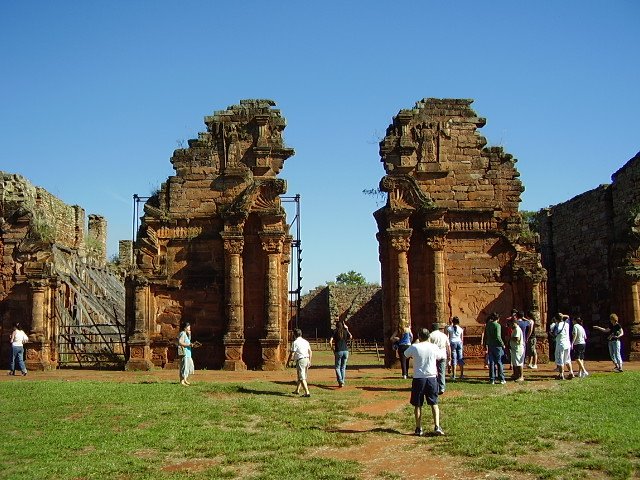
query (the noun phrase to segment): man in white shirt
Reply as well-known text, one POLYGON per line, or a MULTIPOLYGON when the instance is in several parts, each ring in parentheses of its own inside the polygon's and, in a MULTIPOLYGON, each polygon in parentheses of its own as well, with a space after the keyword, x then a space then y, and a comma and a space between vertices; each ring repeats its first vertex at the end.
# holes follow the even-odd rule
POLYGON ((297 395, 300 391, 300 387, 303 387, 305 392, 303 397, 310 397, 310 394, 307 383, 307 373, 311 363, 312 352, 309 342, 302 338, 302 331, 297 328, 294 331, 295 340, 293 341, 287 363, 288 366, 291 361, 295 362, 297 373, 297 382, 295 391, 293 393, 297 395))
POLYGON ((419 342, 410 346, 403 354, 408 358, 413 358, 413 366, 414 370, 410 403, 414 406, 415 428, 415 435, 422 436, 423 432, 422 427, 422 407, 426 398, 427 404, 431 406, 434 425, 434 435, 445 435, 439 424, 438 392, 437 371, 436 361, 446 359, 446 353, 443 353, 441 349, 434 344, 428 341, 430 332, 426 329, 421 329, 419 333, 419 342))
POLYGON ((446 374, 447 364, 450 360, 451 356, 451 351, 448 336, 440 330, 441 326, 437 321, 432 324, 432 330, 429 336, 428 340, 439 348, 440 348, 444 356, 445 357, 437 362, 437 371, 438 393, 440 396, 445 392, 446 382, 446 374))

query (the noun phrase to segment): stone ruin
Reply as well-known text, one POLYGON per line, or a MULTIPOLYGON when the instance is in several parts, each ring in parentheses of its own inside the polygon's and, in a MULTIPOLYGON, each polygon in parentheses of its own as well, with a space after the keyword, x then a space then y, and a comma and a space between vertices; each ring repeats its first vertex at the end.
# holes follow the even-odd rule
POLYGON ((124 323, 124 288, 118 273, 106 268, 106 220, 98 215, 90 215, 85 224, 85 211, 77 205, 69 206, 42 188, 33 185, 20 175, 0 172, 0 313, 2 320, 0 326, 0 364, 7 366, 11 346, 7 340, 15 322, 19 322, 31 340, 26 345, 25 359, 28 369, 42 370, 64 366, 123 366, 125 338, 124 323))
MULTIPOLYGON (((499 147, 485 148, 487 140, 476 131, 487 123, 470 108, 472 100, 428 98, 418 102, 413 109, 399 110, 380 145, 380 154, 386 174, 380 182, 380 189, 387 194, 387 204, 373 214, 377 222, 383 293, 383 319, 387 365, 393 363, 395 356, 388 338, 402 327, 430 328, 434 321, 447 324, 450 317, 458 316, 466 330, 465 356, 478 357, 484 355, 479 339, 487 317, 493 310, 505 314, 515 308, 532 312, 540 329, 540 319, 546 317, 546 275, 533 239, 525 227, 518 209, 523 188, 512 156, 499 147)), ((544 358, 548 353, 547 339, 539 338, 539 351, 544 358)))
MULTIPOLYGON (((129 273, 123 286, 123 271, 114 271, 106 263, 106 219, 85 213, 79 206, 70 206, 19 176, 0 172, 0 336, 6 339, 14 321, 20 321, 31 338, 25 351, 28 369, 44 369, 65 366, 123 366, 132 369, 177 366, 175 342, 180 322, 189 321, 203 347, 193 351, 198 368, 280 369, 286 356, 290 323, 287 279, 292 240, 280 197, 287 190, 285 181, 277 177, 286 159, 295 153, 281 139, 286 122, 270 100, 246 100, 204 119, 207 129, 185 148, 176 150, 171 159, 175 172, 146 203, 136 241, 120 241, 120 264, 129 273)), ((640 357, 640 158, 638 154, 611 177, 614 181, 538 213, 533 233, 518 212, 522 187, 513 157, 498 147, 489 148, 477 130, 486 124, 470 107, 472 100, 426 99, 396 115, 379 147, 386 174, 379 184, 388 202, 376 212, 383 290, 319 288, 309 294, 300 313, 303 329, 313 325, 324 336, 339 317, 348 319, 358 339, 384 338, 386 365, 393 365, 395 356, 388 339, 398 328, 410 324, 414 330, 459 316, 466 331, 466 356, 481 358, 480 336, 487 315, 494 310, 504 314, 515 308, 532 311, 540 331, 544 331, 552 312, 559 310, 584 317, 586 327, 605 323, 609 312, 618 312, 626 332, 624 350, 632 360, 640 357)), ((537 343, 542 362, 548 354, 548 343, 543 335, 537 343)), ((6 365, 8 342, 0 342, 0 362, 6 365)))
POLYGON ((175 344, 181 322, 191 322, 193 336, 204 345, 192 353, 199 368, 223 368, 228 370, 281 368, 287 356, 289 310, 288 291, 288 270, 292 240, 280 196, 286 192, 286 181, 277 178, 286 159, 294 155, 294 150, 285 146, 282 135, 286 122, 271 100, 245 100, 205 119, 206 130, 184 148, 176 150, 171 159, 175 172, 146 203, 135 246, 134 273, 126 281, 129 336, 127 369, 177 366, 175 344))
POLYGON ((640 359, 640 153, 629 161, 612 176, 612 183, 586 192, 566 202, 540 211, 537 219, 543 263, 549 274, 548 286, 549 312, 559 311, 581 317, 590 334, 589 350, 593 352, 600 350, 600 356, 607 356, 605 335, 590 327, 594 325, 607 326, 610 312, 617 313, 626 335, 622 337, 623 356, 635 360, 640 359))

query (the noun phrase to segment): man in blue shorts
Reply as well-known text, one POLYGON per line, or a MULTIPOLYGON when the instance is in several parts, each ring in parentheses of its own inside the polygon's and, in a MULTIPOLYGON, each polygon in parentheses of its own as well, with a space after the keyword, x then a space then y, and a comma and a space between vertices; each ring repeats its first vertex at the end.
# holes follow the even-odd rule
POLYGON ((414 373, 412 383, 412 388, 410 402, 414 407, 415 425, 415 436, 423 436, 422 423, 422 407, 426 398, 427 404, 431 406, 434 424, 434 435, 445 435, 439 424, 437 369, 436 362, 446 358, 446 354, 434 344, 429 342, 429 333, 428 329, 421 329, 419 333, 419 342, 410 346, 403 354, 408 358, 413 358, 413 363, 414 373))

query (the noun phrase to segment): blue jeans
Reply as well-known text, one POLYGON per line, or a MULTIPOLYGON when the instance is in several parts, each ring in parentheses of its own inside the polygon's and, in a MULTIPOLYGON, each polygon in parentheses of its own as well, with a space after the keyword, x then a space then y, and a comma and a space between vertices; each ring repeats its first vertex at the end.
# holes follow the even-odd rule
POLYGON ((347 362, 349 354, 349 351, 335 351, 335 369, 337 381, 341 385, 345 383, 346 369, 347 362))
POLYGON ((504 368, 502 362, 504 351, 503 347, 495 347, 489 346, 488 349, 489 371, 489 381, 501 381, 505 380, 504 373, 504 368), (497 379, 496 376, 496 367, 497 369, 497 379))
POLYGON ((460 342, 450 342, 451 352, 451 362, 452 366, 464 365, 463 354, 463 344, 460 342))
POLYGON ((24 351, 24 346, 12 346, 12 354, 10 364, 10 370, 13 374, 16 369, 16 362, 17 360, 17 365, 21 372, 24 373, 27 371, 25 366, 23 357, 24 351))
POLYGON ((621 347, 620 344, 620 340, 610 340, 608 343, 608 347, 611 359, 615 365, 622 369, 621 347))

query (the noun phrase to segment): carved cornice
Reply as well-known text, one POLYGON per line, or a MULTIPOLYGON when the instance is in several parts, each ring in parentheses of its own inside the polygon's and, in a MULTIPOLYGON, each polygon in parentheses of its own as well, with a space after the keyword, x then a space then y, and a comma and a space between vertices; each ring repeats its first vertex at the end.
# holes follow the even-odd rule
POLYGON ((389 193, 389 206, 392 210, 413 209, 420 211, 431 210, 437 207, 435 203, 426 195, 422 191, 414 178, 406 175, 385 175, 380 182, 380 190, 389 193))

